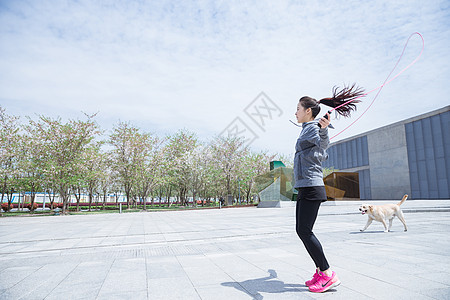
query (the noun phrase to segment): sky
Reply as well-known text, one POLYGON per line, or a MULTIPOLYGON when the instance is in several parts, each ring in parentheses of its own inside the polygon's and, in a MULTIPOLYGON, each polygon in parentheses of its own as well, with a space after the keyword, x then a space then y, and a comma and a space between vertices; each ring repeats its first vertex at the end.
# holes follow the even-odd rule
MULTIPOLYGON (((307 95, 317 99, 331 96, 333 87, 356 83, 367 91, 375 89, 383 83, 397 62, 408 39, 415 31, 424 37, 424 52, 416 63, 383 88, 374 101, 377 90, 366 96, 351 119, 333 118, 329 136, 334 136, 359 117, 359 121, 331 140, 334 142, 446 106, 450 101, 450 1, 429 0, 367 1, 232 1, 42 1, 0 0, 0 104, 8 114, 36 119, 40 115, 66 120, 85 119, 84 114, 97 114, 95 119, 107 135, 119 121, 129 122, 145 131, 162 136, 184 129, 196 133, 200 140, 207 142, 218 136, 234 134, 244 136, 253 150, 292 155, 301 129, 292 124, 299 97, 307 95), (362 115, 373 100, 372 106, 362 115)), ((393 76, 413 61, 421 53, 422 41, 418 35, 413 35, 393 76)))

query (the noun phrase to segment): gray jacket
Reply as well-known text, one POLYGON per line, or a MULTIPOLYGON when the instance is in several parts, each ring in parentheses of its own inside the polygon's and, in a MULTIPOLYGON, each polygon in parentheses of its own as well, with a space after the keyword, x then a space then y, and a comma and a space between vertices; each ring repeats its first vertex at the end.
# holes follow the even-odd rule
POLYGON ((329 143, 328 128, 319 128, 317 119, 309 122, 303 123, 302 130, 296 144, 296 151, 294 159, 294 179, 295 181, 294 188, 317 186, 324 186, 322 167, 322 162, 328 158, 328 154, 326 153, 329 143))

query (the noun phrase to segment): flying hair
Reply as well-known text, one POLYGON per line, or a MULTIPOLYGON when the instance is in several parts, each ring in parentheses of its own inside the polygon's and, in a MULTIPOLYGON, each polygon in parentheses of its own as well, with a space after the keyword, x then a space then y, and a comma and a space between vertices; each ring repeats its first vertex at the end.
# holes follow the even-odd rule
POLYGON ((327 106, 335 108, 334 110, 339 114, 345 117, 350 117, 351 112, 356 110, 356 104, 362 101, 358 99, 365 96, 363 88, 358 87, 355 83, 350 86, 344 86, 341 90, 336 85, 333 89, 333 96, 330 98, 324 98, 318 101, 321 104, 327 105, 327 106))
MULTIPOLYGON (((415 32, 410 35, 405 44, 403 50, 394 67, 381 85, 363 94, 363 90, 354 84, 350 87, 345 87, 341 90, 337 87, 333 87, 333 97, 329 98, 325 98, 318 101, 310 97, 305 96, 300 99, 300 104, 305 108, 311 108, 314 119, 320 111, 319 103, 329 106, 334 108, 327 112, 331 114, 334 109, 342 116, 349 117, 351 112, 356 110, 355 102, 356 103, 362 102, 358 99, 377 91, 378 91, 375 96, 361 115, 356 118, 352 123, 338 133, 331 137, 330 140, 336 137, 346 130, 361 118, 365 114, 375 101, 380 93, 383 87, 390 83, 417 62, 423 53, 425 44, 423 36, 419 32, 415 32), (415 59, 393 77, 391 79, 391 76, 401 60, 411 38, 416 35, 420 37, 422 44, 421 51, 415 59)), ((299 126, 290 120, 294 125, 299 126)), ((326 114, 324 117, 327 118, 326 114)))

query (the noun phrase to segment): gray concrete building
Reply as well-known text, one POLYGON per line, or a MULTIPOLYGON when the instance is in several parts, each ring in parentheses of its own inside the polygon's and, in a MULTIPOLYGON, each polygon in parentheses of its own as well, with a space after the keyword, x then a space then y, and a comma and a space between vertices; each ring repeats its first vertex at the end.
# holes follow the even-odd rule
POLYGON ((450 173, 450 105, 440 109, 411 118, 389 125, 349 138, 331 144, 328 150, 329 159, 323 163, 324 167, 333 168, 346 172, 357 172, 359 175, 360 199, 381 200, 400 199, 406 193, 410 195, 410 199, 449 199, 450 173))

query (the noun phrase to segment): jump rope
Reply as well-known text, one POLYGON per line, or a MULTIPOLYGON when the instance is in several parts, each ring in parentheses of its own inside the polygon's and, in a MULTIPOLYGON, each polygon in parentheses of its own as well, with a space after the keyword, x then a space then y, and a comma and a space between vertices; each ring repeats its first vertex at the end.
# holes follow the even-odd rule
MULTIPOLYGON (((331 116, 331 112, 360 98, 370 94, 375 91, 379 90, 378 91, 373 99, 370 103, 368 107, 364 110, 362 114, 346 127, 335 135, 330 138, 330 140, 336 137, 353 125, 355 123, 365 114, 375 101, 380 93, 383 87, 390 83, 417 62, 421 56, 424 50, 424 40, 422 35, 418 32, 413 32, 409 37, 406 42, 402 52, 394 67, 381 85, 370 91, 361 95, 342 104, 336 107, 329 110, 328 112, 331 116), (419 36, 422 42, 422 47, 421 51, 417 57, 408 65, 394 76, 393 78, 389 79, 397 67, 403 56, 409 42, 411 38, 416 35, 419 36)), ((299 126, 293 122, 291 121, 294 125, 299 126)), ((323 118, 327 118, 326 114, 323 118)))

